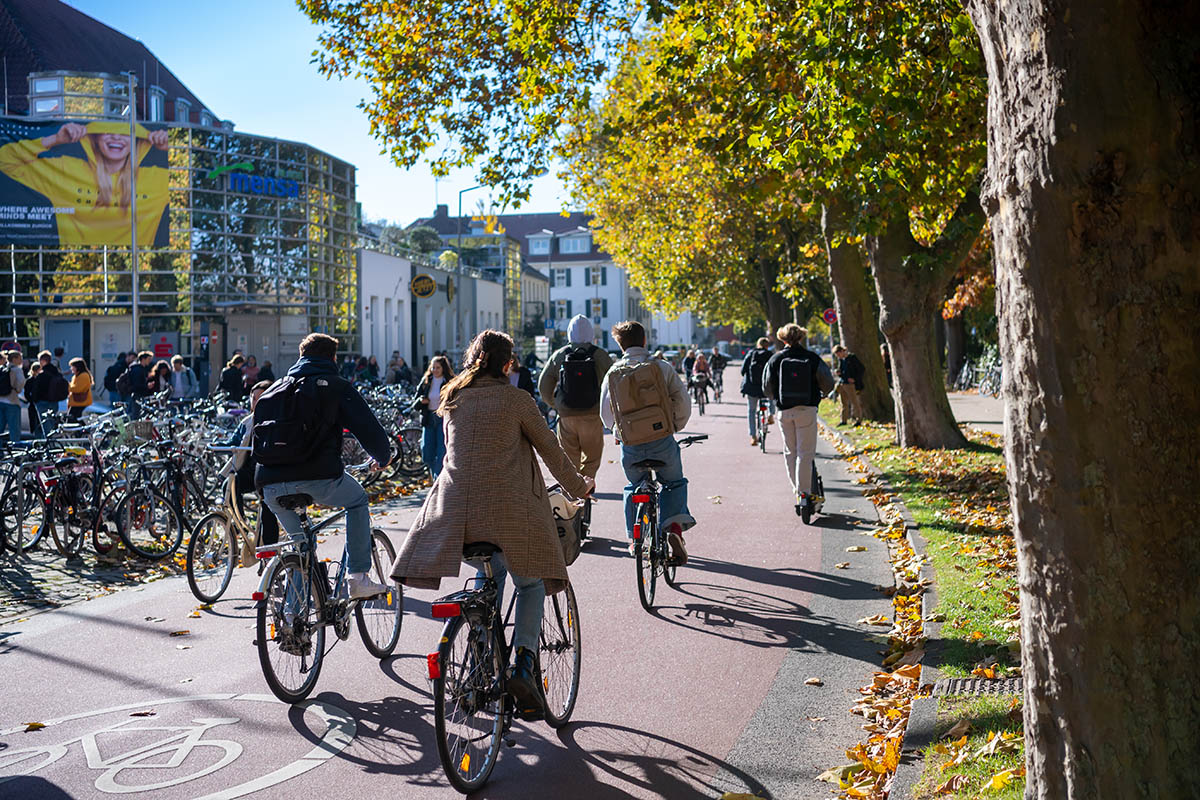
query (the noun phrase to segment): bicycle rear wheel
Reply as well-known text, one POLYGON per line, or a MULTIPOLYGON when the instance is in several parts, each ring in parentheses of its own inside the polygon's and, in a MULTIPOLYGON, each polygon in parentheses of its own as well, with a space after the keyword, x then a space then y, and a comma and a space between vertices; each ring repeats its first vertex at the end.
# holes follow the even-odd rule
POLYGON ((637 508, 635 519, 641 526, 641 537, 635 541, 635 551, 637 566, 639 601, 645 610, 650 611, 653 607, 657 576, 653 543, 657 528, 657 512, 651 505, 642 505, 637 508))
POLYGON ((93 491, 92 477, 84 475, 71 475, 60 478, 51 493, 48 502, 48 517, 47 522, 59 553, 67 557, 72 557, 78 553, 91 523, 92 511, 89 506, 93 491))
POLYGON ((402 586, 389 579, 389 572, 395 557, 394 549, 384 532, 375 528, 372 532, 371 566, 369 576, 372 580, 390 586, 388 593, 361 600, 355 608, 356 621, 363 643, 371 654, 380 659, 390 656, 396 647, 401 630, 404 601, 402 586))
POLYGON ((215 603, 227 589, 234 571, 237 548, 236 538, 229 522, 221 512, 213 512, 201 518, 191 532, 186 555, 186 570, 189 587, 196 598, 205 603, 215 603))
POLYGON ((286 703, 296 703, 305 699, 314 689, 323 662, 325 637, 322 597, 313 584, 299 556, 287 556, 274 562, 263 598, 259 603, 256 616, 256 644, 264 676, 274 695, 286 703))
POLYGON ((569 721, 577 700, 580 680, 581 658, 581 644, 578 606, 573 588, 569 582, 564 591, 554 595, 546 595, 539 644, 543 686, 546 699, 545 719, 550 728, 559 728, 569 721))
POLYGON ((449 620, 443 632, 437 655, 440 675, 433 680, 435 729, 439 759, 450 783, 464 795, 474 791, 486 784, 498 756, 504 727, 504 715, 498 679, 497 651, 492 629, 481 624, 473 625, 460 616, 449 620))
POLYGON ((697 404, 700 416, 705 415, 706 398, 705 390, 701 389, 697 391, 697 404))
POLYGON ((33 549, 44 536, 48 514, 46 499, 35 479, 28 475, 20 484, 14 475, 4 490, 0 503, 0 522, 7 540, 7 547, 17 554, 33 549))
POLYGON ((117 531, 130 551, 142 558, 153 561, 166 559, 175 553, 182 541, 183 525, 178 509, 168 498, 157 490, 145 485, 127 492, 120 500, 117 513, 117 531))

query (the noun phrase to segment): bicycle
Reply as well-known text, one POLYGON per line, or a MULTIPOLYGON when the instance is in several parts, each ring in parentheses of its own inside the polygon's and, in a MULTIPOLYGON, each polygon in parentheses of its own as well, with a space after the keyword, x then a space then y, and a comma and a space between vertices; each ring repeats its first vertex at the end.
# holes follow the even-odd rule
MULTIPOLYGON (((505 685, 513 647, 505 634, 515 608, 515 591, 503 619, 498 606, 499 588, 492 573, 491 559, 501 549, 487 542, 464 545, 463 561, 477 562, 485 577, 474 579, 478 586, 436 599, 432 605, 432 617, 446 620, 437 652, 427 655, 428 676, 433 682, 435 729, 439 759, 451 786, 465 795, 485 785, 496 763, 502 739, 511 746, 513 740, 505 738, 517 711, 505 685)), ((555 730, 568 723, 577 700, 580 679, 581 647, 578 605, 570 582, 563 592, 546 597, 539 640, 540 678, 546 697, 545 720, 555 730)))
POLYGON ((707 401, 707 395, 706 378, 701 375, 692 378, 690 382, 692 391, 693 400, 700 416, 705 415, 705 408, 707 401))
POLYGON ((768 432, 769 408, 769 404, 767 398, 759 398, 758 401, 756 415, 756 434, 759 448, 761 452, 766 453, 766 444, 768 432))
POLYGON ((718 404, 722 402, 723 390, 723 380, 724 368, 714 368, 713 377, 714 402, 718 404))
POLYGON ((822 512, 824 501, 824 495, 823 482, 818 472, 814 454, 814 459, 812 467, 812 474, 809 494, 805 497, 800 509, 800 514, 805 525, 811 524, 812 515, 822 512))
MULTIPOLYGON (((364 645, 372 655, 382 660, 392 654, 400 637, 403 609, 403 589, 387 577, 396 551, 382 530, 372 529, 371 578, 392 587, 388 592, 368 598, 350 599, 347 584, 347 548, 343 548, 342 558, 331 575, 327 561, 317 559, 317 534, 346 516, 344 509, 313 525, 306 510, 314 501, 307 493, 279 496, 279 506, 298 512, 303 536, 301 540, 281 539, 280 543, 256 547, 256 558, 269 560, 258 589, 251 596, 256 602, 256 644, 264 676, 274 695, 292 705, 305 699, 314 688, 325 657, 325 628, 332 627, 339 641, 349 638, 351 616, 355 619, 364 645)), ((348 468, 362 470, 366 464, 348 468)))
MULTIPOLYGON (((632 532, 637 567, 639 599, 643 608, 648 611, 652 610, 658 575, 662 575, 667 584, 674 588, 677 567, 671 561, 666 534, 662 531, 658 505, 661 488, 656 472, 664 466, 663 462, 651 458, 632 464, 633 468, 646 473, 630 496, 635 508, 634 522, 632 532)), ((679 447, 687 447, 707 439, 707 433, 679 439, 679 447)))
MULTIPOLYGON (((231 470, 225 481, 223 492, 224 501, 222 506, 201 518, 191 530, 187 549, 185 566, 189 586, 194 596, 202 602, 214 603, 223 595, 232 577, 239 551, 239 540, 261 544, 259 534, 263 510, 261 502, 255 524, 251 524, 242 512, 236 494, 236 472, 231 470)), ((229 452, 248 451, 252 448, 239 446, 223 447, 211 446, 212 452, 229 452)))

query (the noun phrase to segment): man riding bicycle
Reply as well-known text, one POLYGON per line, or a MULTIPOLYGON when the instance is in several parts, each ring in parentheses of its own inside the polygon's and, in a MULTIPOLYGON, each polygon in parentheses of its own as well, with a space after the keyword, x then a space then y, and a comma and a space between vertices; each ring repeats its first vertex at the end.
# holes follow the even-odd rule
POLYGON ((723 354, 722 354, 717 346, 713 346, 709 355, 708 360, 712 374, 714 386, 718 401, 723 390, 723 375, 725 367, 728 365, 729 359, 723 354))
POLYGON ((368 574, 371 564, 371 535, 368 498, 360 483, 345 472, 341 457, 343 430, 351 432, 380 467, 388 463, 391 455, 388 435, 353 385, 339 376, 336 361, 338 339, 314 332, 303 339, 299 346, 300 359, 260 397, 254 415, 253 454, 256 461, 255 486, 263 492, 264 500, 294 542, 305 541, 298 513, 279 505, 278 497, 297 494, 309 494, 316 504, 346 508, 348 590, 353 600, 386 593, 390 588, 370 580, 368 574))

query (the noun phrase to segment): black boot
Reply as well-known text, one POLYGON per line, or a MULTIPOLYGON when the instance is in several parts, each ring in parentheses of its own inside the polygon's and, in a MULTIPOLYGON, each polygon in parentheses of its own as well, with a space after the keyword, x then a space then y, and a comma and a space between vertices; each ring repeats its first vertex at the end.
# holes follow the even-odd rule
POLYGON ((540 672, 536 653, 526 648, 522 647, 517 649, 507 680, 507 688, 510 695, 514 698, 517 717, 523 720, 539 720, 544 719, 545 700, 541 683, 540 672))

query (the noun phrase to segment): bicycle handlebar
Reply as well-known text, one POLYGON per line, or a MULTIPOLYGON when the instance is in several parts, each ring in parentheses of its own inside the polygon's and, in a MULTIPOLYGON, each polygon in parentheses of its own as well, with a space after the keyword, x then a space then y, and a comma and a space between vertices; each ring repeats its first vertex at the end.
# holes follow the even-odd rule
POLYGON ((709 434, 698 434, 678 440, 679 445, 682 447, 686 447, 703 441, 709 438, 709 434))

